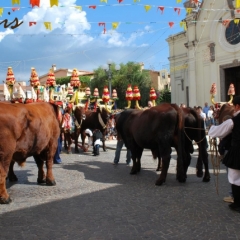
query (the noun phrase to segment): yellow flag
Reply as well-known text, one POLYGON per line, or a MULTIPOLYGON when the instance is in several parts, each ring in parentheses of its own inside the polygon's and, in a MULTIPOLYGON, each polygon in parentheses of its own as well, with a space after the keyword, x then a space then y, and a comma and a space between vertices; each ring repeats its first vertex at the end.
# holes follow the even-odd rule
POLYGON ((177 0, 177 3, 181 3, 183 1, 181 0, 177 0))
POLYGON ((234 19, 234 23, 237 24, 239 24, 240 19, 234 19))
POLYGON ((104 2, 107 3, 107 0, 100 0, 100 2, 104 2))
POLYGON ((45 27, 46 29, 51 31, 52 29, 51 22, 44 22, 45 27))
POLYGON ((235 4, 236 6, 236 8, 240 8, 240 0, 236 0, 235 4))
POLYGON ((119 23, 117 22, 112 22, 112 29, 116 29, 118 27, 119 23))
POLYGON ((81 11, 82 11, 82 6, 75 6, 75 8, 81 11))
POLYGON ((151 8, 151 6, 149 5, 145 5, 144 7, 147 13, 151 8))
POLYGON ((4 10, 4 8, 0 8, 0 14, 1 18, 4 10))
POLYGON ((55 5, 58 6, 58 0, 50 0, 50 5, 51 7, 55 5))
POLYGON ((16 4, 20 4, 20 0, 12 0, 12 5, 16 4))
POLYGON ((186 29, 186 22, 181 21, 180 23, 180 27, 183 27, 186 32, 187 27, 186 29))
POLYGON ((186 8, 187 15, 188 14, 190 14, 191 13, 193 9, 191 8, 186 8))
POLYGON ((134 2, 140 2, 140 0, 134 0, 134 2))

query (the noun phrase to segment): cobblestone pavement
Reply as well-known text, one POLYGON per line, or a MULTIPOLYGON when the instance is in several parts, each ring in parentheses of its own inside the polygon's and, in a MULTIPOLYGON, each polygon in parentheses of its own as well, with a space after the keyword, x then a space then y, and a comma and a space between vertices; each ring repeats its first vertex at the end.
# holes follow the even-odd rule
POLYGON ((57 184, 53 187, 36 185, 37 175, 37 168, 32 158, 29 158, 24 168, 15 166, 15 172, 20 180, 14 184, 7 183, 8 191, 13 201, 10 205, 0 205, 0 239, 29 239, 33 240, 46 239, 185 239, 240 239, 240 215, 230 210, 227 203, 222 202, 223 197, 228 195, 229 188, 226 172, 223 165, 218 178, 219 196, 216 191, 217 178, 211 174, 211 183, 203 183, 195 174, 196 154, 193 154, 191 166, 188 171, 188 178, 186 183, 177 183, 175 173, 176 155, 173 151, 169 172, 166 183, 162 186, 154 186, 158 174, 155 170, 158 163, 153 160, 149 151, 144 151, 142 159, 142 170, 140 174, 133 176, 129 174, 131 167, 125 165, 125 156, 126 152, 122 152, 121 160, 118 166, 112 165, 115 151, 110 149, 106 152, 100 151, 100 157, 94 157, 89 154, 61 154, 63 164, 55 165, 53 171, 57 184))

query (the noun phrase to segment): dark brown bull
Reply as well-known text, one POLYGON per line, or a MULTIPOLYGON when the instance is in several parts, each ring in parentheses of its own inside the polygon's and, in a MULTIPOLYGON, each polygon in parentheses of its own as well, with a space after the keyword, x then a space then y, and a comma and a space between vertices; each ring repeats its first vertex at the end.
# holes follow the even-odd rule
POLYGON ((227 104, 223 104, 220 109, 219 111, 218 118, 219 123, 220 125, 223 121, 224 116, 228 116, 227 115, 233 116, 234 110, 234 106, 229 104, 230 103, 225 103, 227 104))
MULTIPOLYGON (((197 177, 202 177, 203 175, 203 163, 205 172, 204 173, 203 182, 209 182, 210 180, 210 176, 208 162, 207 144, 206 133, 204 128, 204 124, 203 120, 197 113, 194 109, 190 108, 183 108, 184 120, 185 146, 184 144, 185 153, 184 168, 186 173, 191 161, 191 155, 194 151, 192 141, 196 141, 195 142, 198 146, 198 157, 196 167, 196 173, 197 177)), ((160 170, 161 162, 162 161, 158 161, 158 165, 157 170, 158 172, 160 170)), ((174 147, 176 146, 171 146, 174 147)))
POLYGON ((38 174, 37 183, 45 183, 48 185, 55 185, 56 183, 52 172, 53 158, 57 148, 58 140, 60 133, 59 123, 57 118, 58 114, 58 106, 48 103, 34 103, 25 105, 23 104, 10 104, 0 103, 0 161, 0 203, 3 204, 12 202, 7 192, 5 184, 7 175, 9 170, 9 177, 13 179, 16 177, 13 171, 13 165, 16 161, 21 167, 28 157, 33 156, 38 166, 38 174), (43 167, 45 160, 46 164, 47 170, 46 176, 43 167))
MULTIPOLYGON (((102 143, 103 141, 103 150, 106 151, 105 140, 106 131, 106 127, 109 117, 109 112, 104 108, 97 108, 97 112, 87 111, 85 112, 86 116, 86 118, 83 122, 82 120, 81 128, 75 128, 75 152, 77 153, 79 152, 78 147, 78 140, 79 134, 81 134, 82 144, 82 146, 85 146, 85 140, 86 136, 85 131, 86 129, 90 129, 93 131, 94 129, 98 129, 102 132, 103 136, 102 143)), ((79 126, 81 122, 80 115, 80 111, 79 109, 75 109, 75 110, 74 114, 79 126)))
POLYGON ((162 158, 162 171, 159 178, 155 184, 160 185, 166 181, 166 178, 171 156, 171 146, 175 146, 178 155, 177 166, 177 179, 181 182, 186 182, 186 174, 184 170, 184 165, 183 161, 184 157, 184 145, 183 118, 182 110, 177 105, 165 103, 144 111, 140 110, 125 110, 117 116, 116 127, 118 133, 123 140, 127 148, 131 150, 133 163, 133 166, 130 173, 135 174, 141 170, 141 157, 144 148, 150 149, 154 155, 154 157, 162 158))

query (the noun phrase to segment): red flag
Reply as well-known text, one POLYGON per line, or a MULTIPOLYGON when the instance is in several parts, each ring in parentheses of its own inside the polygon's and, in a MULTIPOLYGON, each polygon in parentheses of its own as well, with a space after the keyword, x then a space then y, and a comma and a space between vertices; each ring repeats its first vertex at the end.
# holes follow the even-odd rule
POLYGON ((119 3, 123 2, 123 0, 118 0, 119 3))
POLYGON ((36 22, 29 22, 29 26, 36 25, 36 22))
POLYGON ((174 24, 174 22, 169 22, 170 29, 174 24))
POLYGON ((99 22, 98 25, 100 26, 104 26, 105 28, 105 22, 99 22))
POLYGON ((19 10, 21 8, 17 7, 14 7, 16 8, 12 8, 12 10, 13 12, 19 10))
POLYGON ((179 13, 178 14, 179 16, 180 12, 180 8, 174 8, 174 11, 179 13))
POLYGON ((161 14, 163 14, 164 8, 163 6, 159 6, 157 10, 160 9, 161 10, 161 14))
POLYGON ((30 5, 32 5, 32 7, 37 6, 39 7, 40 5, 40 0, 30 0, 30 5))
POLYGON ((96 9, 96 5, 92 5, 90 6, 89 7, 89 8, 96 9))

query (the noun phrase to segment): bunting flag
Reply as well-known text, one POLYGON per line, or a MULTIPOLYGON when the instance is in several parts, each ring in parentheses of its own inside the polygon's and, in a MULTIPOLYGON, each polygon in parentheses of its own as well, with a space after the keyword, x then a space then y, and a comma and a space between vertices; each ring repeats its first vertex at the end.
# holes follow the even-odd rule
POLYGON ((176 0, 177 3, 181 3, 183 1, 181 0, 176 0))
POLYGON ((89 8, 96 9, 96 5, 90 5, 89 8))
POLYGON ((104 2, 107 3, 109 1, 105 0, 100 0, 100 2, 104 2))
POLYGON ((235 2, 235 6, 236 8, 240 8, 240 0, 236 0, 235 2))
POLYGON ((51 31, 52 29, 51 22, 44 22, 45 27, 46 29, 51 31))
POLYGON ((193 9, 191 8, 186 8, 187 15, 188 14, 190 14, 191 13, 193 9))
POLYGON ((1 18, 4 10, 4 8, 0 8, 0 16, 1 18))
POLYGON ((29 22, 29 26, 36 25, 36 22, 29 22))
POLYGON ((170 29, 174 24, 174 22, 169 22, 170 29))
POLYGON ((240 19, 234 19, 234 23, 237 24, 239 24, 240 19))
POLYGON ((76 6, 74 7, 80 11, 82 11, 82 6, 76 6))
POLYGON ((162 15, 164 11, 164 7, 163 6, 159 6, 157 9, 157 10, 160 9, 161 13, 162 15))
POLYGON ((12 8, 13 13, 14 12, 18 10, 20 10, 20 8, 18 7, 14 7, 16 8, 12 8))
POLYGON ((50 7, 53 7, 54 5, 58 6, 58 0, 50 0, 50 7))
POLYGON ((119 3, 123 2, 123 0, 118 0, 119 3))
POLYGON ((151 5, 145 5, 144 7, 147 13, 151 8, 151 5))
POLYGON ((187 30, 186 23, 185 21, 181 21, 180 23, 180 27, 183 27, 185 31, 187 30))
POLYGON ((100 26, 104 26, 103 32, 105 35, 106 31, 105 24, 106 26, 105 22, 99 22, 98 25, 100 26))
POLYGON ((179 16, 180 14, 180 10, 181 12, 180 8, 174 8, 174 11, 178 13, 179 16))
POLYGON ((226 19, 228 20, 223 20, 222 23, 224 26, 228 27, 228 26, 230 22, 230 20, 226 19))
POLYGON ((17 4, 21 5, 20 4, 20 0, 12 0, 12 5, 17 4))
POLYGON ((32 5, 32 7, 37 6, 39 7, 40 5, 40 0, 30 0, 30 5, 32 5))
POLYGON ((112 22, 112 29, 116 29, 118 27, 119 23, 120 22, 112 22))

